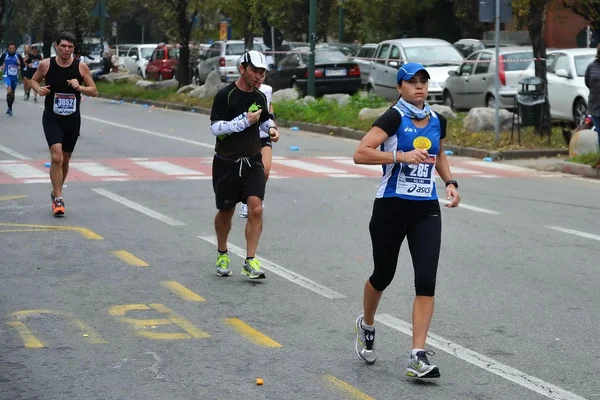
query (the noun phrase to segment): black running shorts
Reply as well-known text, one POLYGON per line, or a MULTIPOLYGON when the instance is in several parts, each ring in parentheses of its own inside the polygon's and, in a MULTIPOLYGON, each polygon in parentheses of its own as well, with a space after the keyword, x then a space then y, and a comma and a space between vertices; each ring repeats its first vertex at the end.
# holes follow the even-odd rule
POLYGON ((266 181, 262 157, 260 153, 256 155, 239 159, 230 159, 219 155, 215 155, 213 160, 212 177, 217 209, 222 210, 229 210, 235 207, 238 202, 242 201, 246 201, 248 197, 255 196, 263 200, 265 192, 266 181))
POLYGON ((44 109, 42 120, 42 123, 47 142, 49 147, 59 143, 63 144, 61 149, 65 152, 72 153, 75 147, 77 140, 80 135, 81 117, 79 113, 68 116, 58 116, 51 112, 44 109))
POLYGON ((262 138, 260 139, 261 143, 261 148, 265 147, 267 146, 272 147, 272 142, 270 137, 266 137, 268 138, 262 138))

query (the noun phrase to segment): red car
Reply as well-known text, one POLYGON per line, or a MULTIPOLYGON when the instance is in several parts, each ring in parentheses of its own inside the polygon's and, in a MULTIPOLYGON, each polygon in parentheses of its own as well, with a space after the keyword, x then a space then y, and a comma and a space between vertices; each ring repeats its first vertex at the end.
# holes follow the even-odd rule
POLYGON ((179 48, 175 46, 171 45, 160 44, 154 51, 147 65, 146 70, 147 80, 156 80, 161 81, 164 79, 171 79, 175 78, 179 59, 179 48))

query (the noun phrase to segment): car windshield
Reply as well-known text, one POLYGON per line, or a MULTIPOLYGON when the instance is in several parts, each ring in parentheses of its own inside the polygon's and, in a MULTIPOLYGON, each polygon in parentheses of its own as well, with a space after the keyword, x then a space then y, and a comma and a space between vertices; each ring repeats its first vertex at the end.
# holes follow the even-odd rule
MULTIPOLYGON (((244 54, 245 50, 245 46, 244 43, 237 43, 229 44, 228 42, 226 50, 226 55, 240 55, 244 54)), ((253 50, 260 51, 264 51, 263 47, 259 44, 255 43, 253 43, 253 50)))
POLYGON ((526 70, 531 63, 533 58, 533 51, 527 51, 523 52, 506 54, 501 54, 504 61, 504 71, 519 71, 526 70))
POLYGON ((148 59, 149 60, 152 55, 154 48, 141 48, 141 54, 144 59, 148 59))
POLYGON ((581 77, 585 76, 585 72, 589 64, 594 61, 596 55, 592 54, 588 54, 590 55, 586 55, 578 56, 574 57, 575 65, 577 76, 581 77))
POLYGON ((463 57, 456 48, 451 45, 432 45, 426 46, 404 47, 408 62, 416 62, 420 63, 425 67, 429 67, 450 66, 459 65, 464 61, 463 57))
MULTIPOLYGON (((333 63, 348 62, 348 57, 344 54, 337 50, 315 50, 315 64, 322 64, 333 63)), ((304 53, 300 55, 304 64, 308 64, 309 60, 309 54, 304 53)))

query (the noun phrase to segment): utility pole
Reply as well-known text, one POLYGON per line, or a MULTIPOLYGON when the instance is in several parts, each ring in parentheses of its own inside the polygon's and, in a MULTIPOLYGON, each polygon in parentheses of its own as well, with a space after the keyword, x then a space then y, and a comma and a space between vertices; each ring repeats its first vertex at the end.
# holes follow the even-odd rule
POLYGON ((315 96, 315 79, 314 75, 315 71, 315 52, 316 30, 317 8, 317 0, 310 0, 309 17, 309 37, 310 49, 308 70, 307 93, 310 96, 315 96))
POLYGON ((499 110, 499 106, 500 98, 499 100, 500 82, 500 51, 499 47, 500 37, 500 0, 495 0, 495 63, 496 67, 495 80, 495 119, 495 142, 498 143, 500 138, 499 110))
POLYGON ((344 0, 340 0, 339 12, 338 31, 338 40, 339 42, 343 42, 344 30, 344 0))

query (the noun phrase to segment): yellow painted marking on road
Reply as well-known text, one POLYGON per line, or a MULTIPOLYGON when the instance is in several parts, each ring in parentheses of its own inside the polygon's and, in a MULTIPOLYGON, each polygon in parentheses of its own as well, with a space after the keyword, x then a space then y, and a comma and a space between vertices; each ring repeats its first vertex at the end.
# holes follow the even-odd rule
POLYGON ((328 385, 337 390, 347 395, 351 398, 357 400, 374 400, 374 398, 369 396, 361 391, 352 386, 345 382, 329 374, 324 374, 323 378, 328 385))
MULTIPOLYGON (((93 344, 107 344, 106 340, 101 337, 95 330, 71 314, 66 312, 43 309, 35 309, 31 310, 23 310, 15 312, 12 314, 25 329, 30 333, 30 332, 23 321, 26 321, 29 316, 34 315, 42 315, 44 314, 51 315, 62 318, 68 322, 81 332, 86 341, 93 344)), ((25 347, 29 347, 24 338, 23 339, 25 343, 25 347)))
POLYGON ((145 267, 149 266, 146 262, 142 260, 130 253, 124 250, 119 250, 117 251, 111 251, 111 254, 115 255, 119 259, 127 264, 132 266, 145 267))
POLYGON ((123 322, 130 324, 134 328, 136 335, 149 339, 156 340, 176 340, 196 338, 208 338, 210 335, 196 327, 184 318, 178 315, 172 310, 161 304, 153 303, 149 305, 143 304, 131 304, 114 306, 109 309, 109 314, 118 318, 123 322), (167 316, 167 318, 161 319, 143 319, 124 317, 129 311, 150 311, 154 310, 167 316), (152 331, 159 325, 174 325, 179 326, 185 333, 181 332, 177 333, 164 333, 152 331))
POLYGON ((169 289, 183 299, 188 301, 199 302, 204 302, 205 299, 184 286, 179 283, 175 281, 164 281, 160 284, 169 289))
POLYGON ((24 198, 28 197, 25 195, 9 195, 5 196, 0 196, 0 201, 7 200, 11 200, 24 198))
POLYGON ((237 318, 226 318, 225 323, 231 327, 237 332, 243 336, 251 342, 257 345, 264 347, 268 347, 275 348, 282 347, 282 345, 255 329, 245 323, 237 318))
POLYGON ((23 232, 36 232, 53 231, 57 231, 54 229, 38 229, 26 228, 24 229, 2 229, 1 228, 0 233, 4 233, 23 232))
POLYGON ((12 321, 7 324, 14 328, 23 341, 26 348, 45 348, 44 344, 38 339, 35 336, 27 327, 23 322, 19 321, 12 321))
POLYGON ((4 226, 16 228, 25 228, 20 231, 31 231, 31 229, 35 230, 44 231, 74 231, 78 233, 85 238, 91 240, 102 240, 103 237, 86 228, 70 226, 39 225, 31 224, 0 223, 0 226, 4 226))

